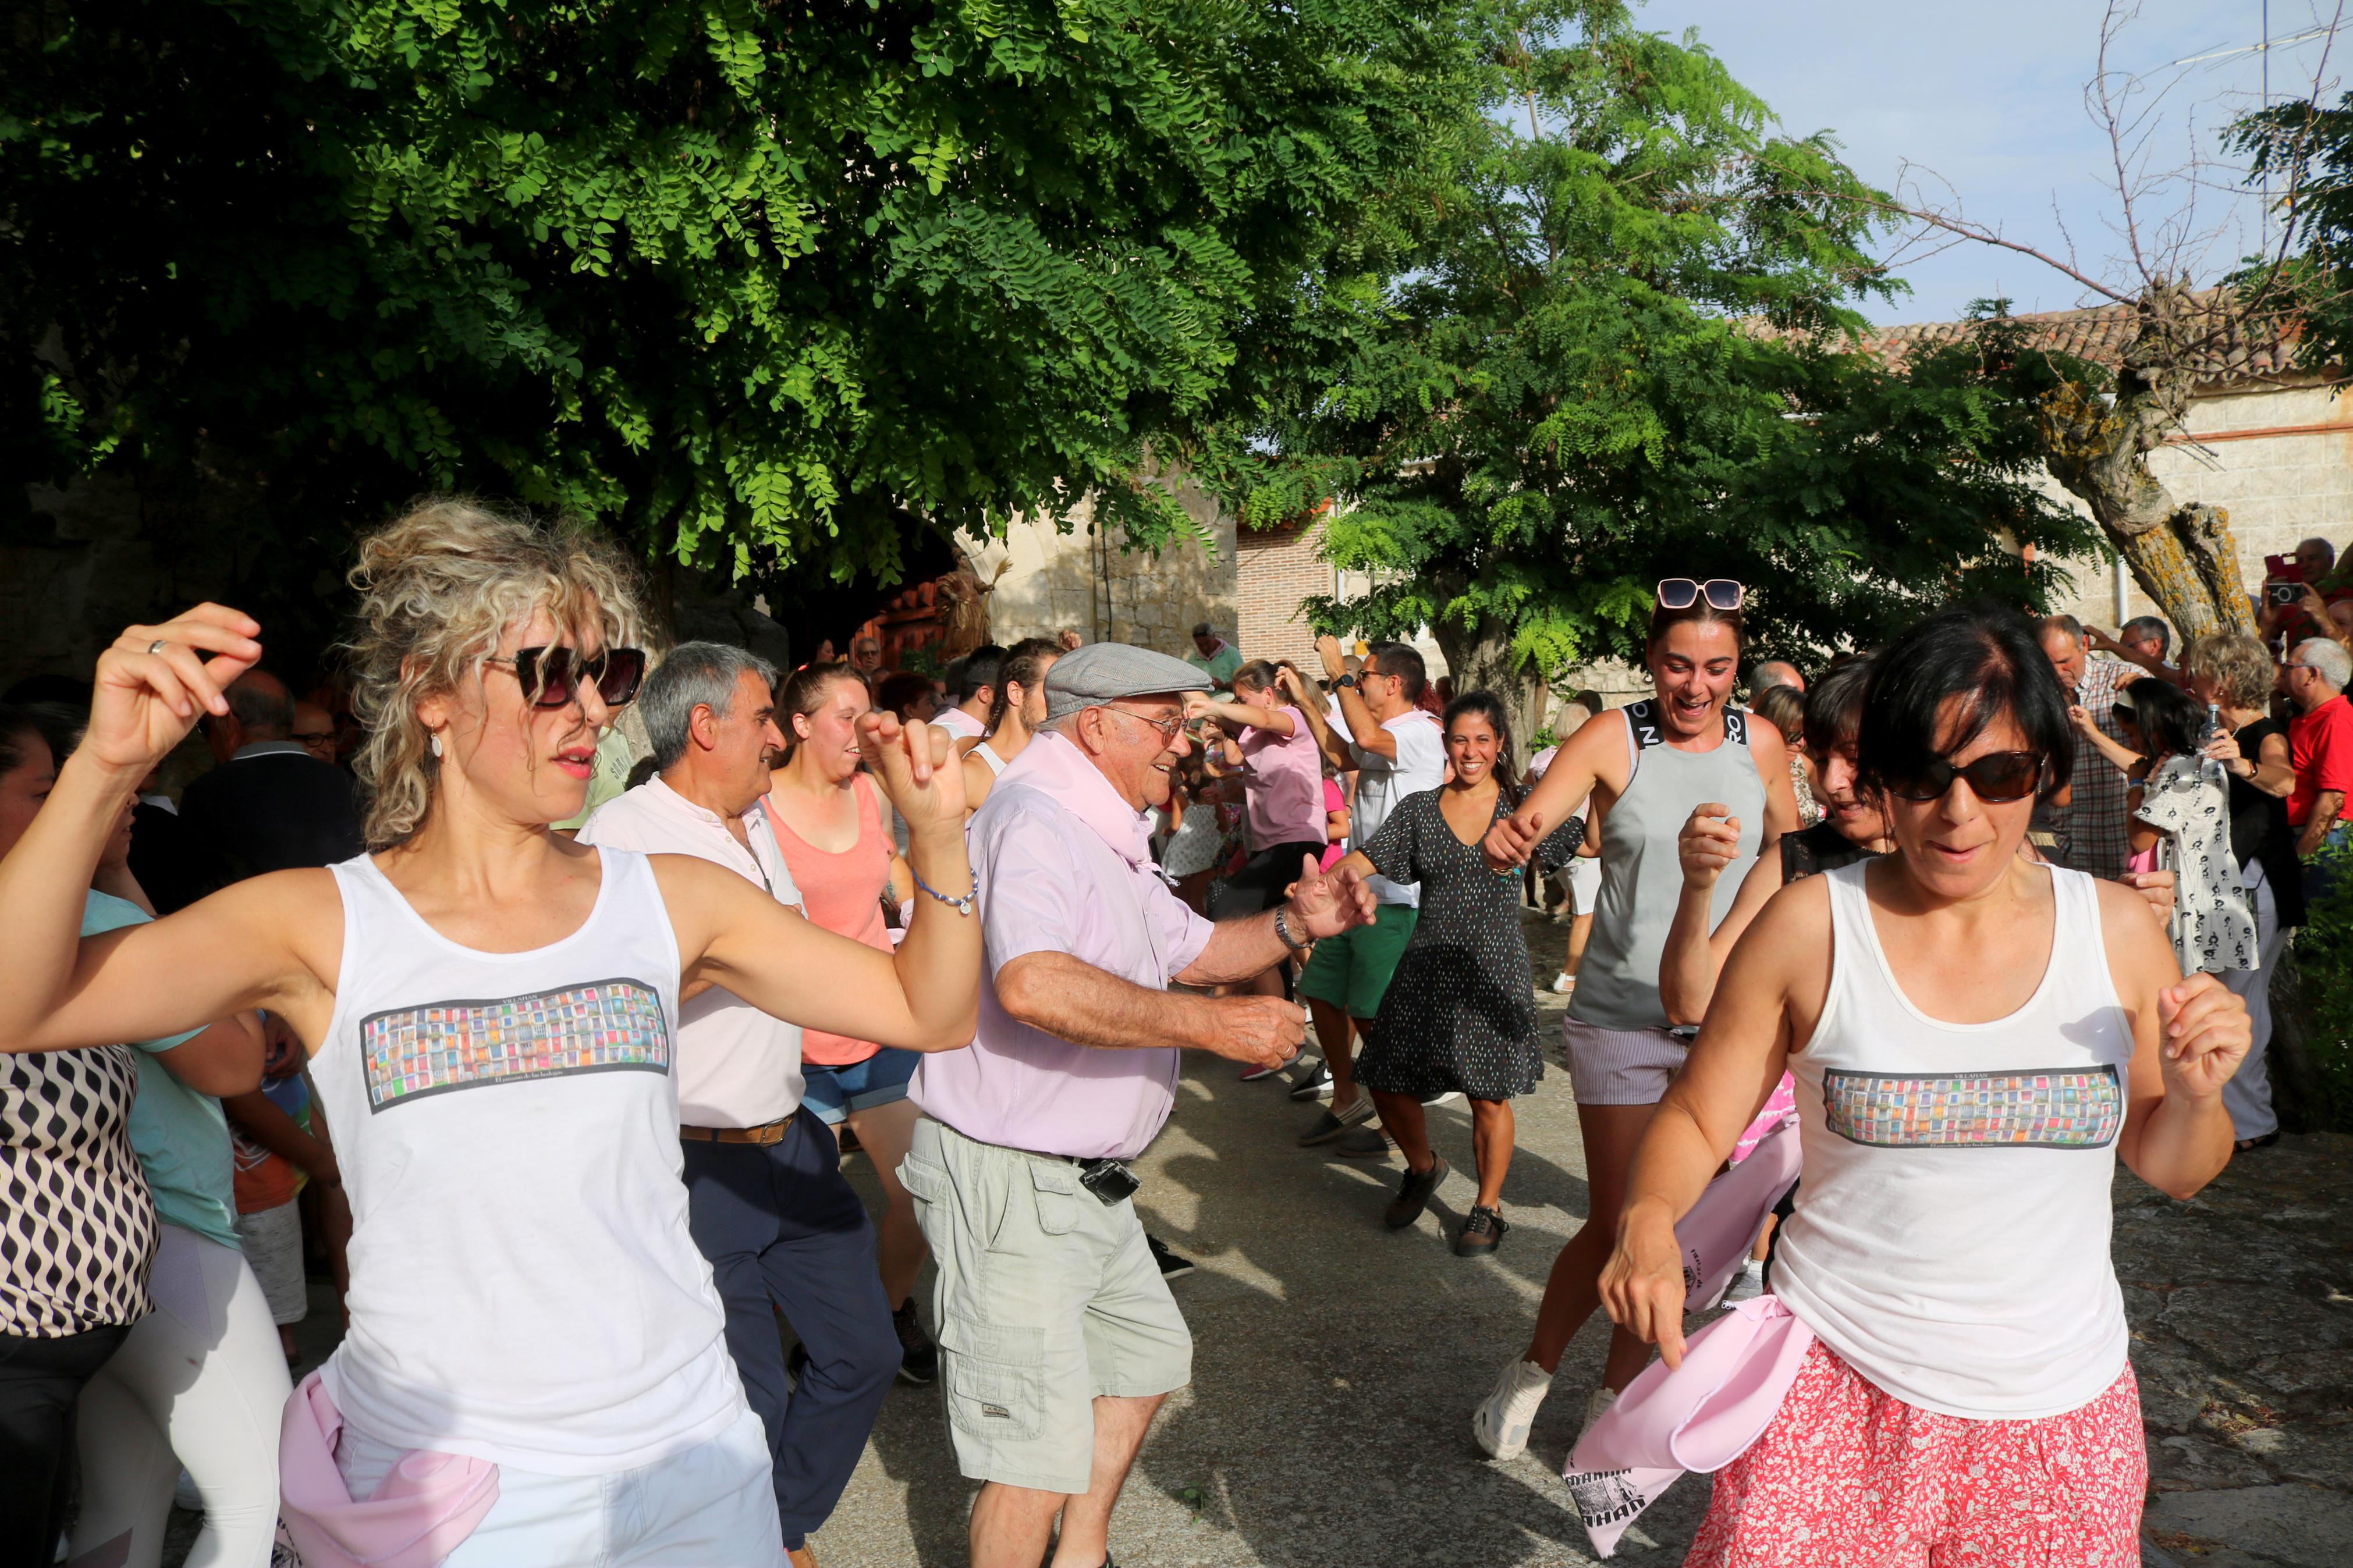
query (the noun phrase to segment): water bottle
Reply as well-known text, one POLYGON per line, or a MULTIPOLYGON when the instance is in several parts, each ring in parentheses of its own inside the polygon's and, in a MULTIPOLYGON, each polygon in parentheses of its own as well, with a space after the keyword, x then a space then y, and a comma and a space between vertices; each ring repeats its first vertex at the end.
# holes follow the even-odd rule
MULTIPOLYGON (((2210 783, 2227 792, 2229 774, 2225 766, 2219 759, 2204 755, 2201 760, 2201 772, 2210 783)), ((2220 736, 2225 732, 2221 717, 2219 704, 2209 702, 2208 707, 2210 721, 2210 741, 2220 736)))

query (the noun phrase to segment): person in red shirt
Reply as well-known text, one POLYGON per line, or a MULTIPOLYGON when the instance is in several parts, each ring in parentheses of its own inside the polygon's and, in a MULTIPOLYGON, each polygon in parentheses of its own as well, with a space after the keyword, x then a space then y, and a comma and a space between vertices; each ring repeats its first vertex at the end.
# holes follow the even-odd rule
POLYGON ((2290 724, 2291 760, 2296 779, 2287 805, 2289 824, 2297 832, 2296 853, 2304 859, 2306 899, 2320 897, 2333 879, 2313 859, 2348 841, 2347 823, 2353 820, 2353 707, 2343 695, 2347 685, 2353 682, 2353 654, 2333 639, 2315 637, 2297 644, 2284 665, 2284 684, 2299 712, 2290 724))

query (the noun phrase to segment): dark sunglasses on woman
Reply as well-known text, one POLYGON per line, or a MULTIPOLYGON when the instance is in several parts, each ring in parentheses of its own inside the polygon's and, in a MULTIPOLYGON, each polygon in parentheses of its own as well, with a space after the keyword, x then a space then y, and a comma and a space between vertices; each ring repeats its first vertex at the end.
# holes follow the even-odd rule
POLYGON ((1687 578, 1678 577, 1661 580, 1655 586, 1656 605, 1662 610, 1679 611, 1692 608, 1703 595, 1712 609, 1725 612, 1740 609, 1746 597, 1742 584, 1731 579, 1716 578, 1701 582, 1687 578))
POLYGON ((1890 785, 1892 793, 1902 798, 1921 803, 1939 799, 1948 792, 1957 778, 1967 779, 1974 795, 1981 802, 2001 804, 2023 799, 2035 792, 2043 773, 2043 757, 2026 750, 1987 753, 1958 768, 1944 758, 1932 759, 1910 780, 1890 785))
POLYGON ((564 646, 522 647, 510 658, 495 657, 487 662, 512 667, 520 685, 537 709, 557 709, 575 701, 579 683, 585 679, 593 684, 607 708, 618 708, 634 700, 646 670, 646 654, 635 647, 608 648, 592 658, 583 658, 575 648, 564 646))

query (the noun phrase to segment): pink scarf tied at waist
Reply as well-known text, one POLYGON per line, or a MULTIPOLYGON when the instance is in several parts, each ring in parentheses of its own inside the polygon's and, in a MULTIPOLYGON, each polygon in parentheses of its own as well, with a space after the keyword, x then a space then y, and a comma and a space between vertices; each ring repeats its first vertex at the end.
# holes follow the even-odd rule
POLYGON ((343 1418, 315 1371, 297 1387, 283 1410, 280 1441, 281 1516, 307 1568, 435 1568, 470 1535, 498 1500, 499 1467, 486 1460, 423 1450, 404 1453, 369 1499, 356 1502, 350 1496, 334 1458, 343 1418))
MULTIPOLYGON (((1788 1394, 1814 1335, 1775 1298, 1765 1295, 1741 1304, 1689 1337, 1681 1368, 1670 1371, 1662 1361, 1649 1365, 1578 1441, 1563 1473, 1598 1555, 1608 1559, 1626 1528, 1686 1471, 1713 1472, 1744 1453, 1769 1426, 1788 1394)), ((1799 1178, 1800 1150, 1797 1123, 1783 1119, 1758 1139, 1747 1157, 1712 1181, 1674 1232, 1683 1258, 1687 1310, 1699 1310, 1717 1300, 1760 1234, 1766 1217, 1799 1178)))

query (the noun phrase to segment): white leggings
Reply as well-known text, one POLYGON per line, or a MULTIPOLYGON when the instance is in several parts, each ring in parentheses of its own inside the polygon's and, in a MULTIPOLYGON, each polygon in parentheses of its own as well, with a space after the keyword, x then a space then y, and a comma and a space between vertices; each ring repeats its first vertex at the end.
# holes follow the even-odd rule
POLYGON ((155 1306, 80 1394, 77 1443, 82 1469, 82 1506, 73 1533, 69 1568, 157 1568, 179 1468, 186 1466, 205 1500, 206 1523, 185 1562, 188 1568, 268 1568, 278 1519, 278 1443, 283 1407, 292 1391, 290 1375, 267 1300, 242 1254, 165 1222, 150 1282, 155 1306))

